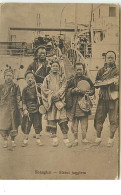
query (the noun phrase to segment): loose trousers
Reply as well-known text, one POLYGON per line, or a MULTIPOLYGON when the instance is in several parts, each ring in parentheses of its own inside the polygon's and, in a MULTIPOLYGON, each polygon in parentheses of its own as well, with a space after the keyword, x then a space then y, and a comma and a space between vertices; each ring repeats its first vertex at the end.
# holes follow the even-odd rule
POLYGON ((105 100, 99 99, 96 112, 94 120, 94 126, 97 132, 97 137, 101 137, 101 133, 103 128, 103 125, 107 116, 108 113, 110 125, 110 138, 113 138, 116 130, 118 126, 118 111, 119 107, 118 100, 105 100))
POLYGON ((81 116, 79 117, 74 117, 72 121, 72 125, 71 128, 73 135, 74 133, 74 138, 77 139, 78 139, 78 130, 79 120, 81 124, 82 135, 82 139, 85 139, 86 137, 86 135, 88 127, 88 116, 81 116))

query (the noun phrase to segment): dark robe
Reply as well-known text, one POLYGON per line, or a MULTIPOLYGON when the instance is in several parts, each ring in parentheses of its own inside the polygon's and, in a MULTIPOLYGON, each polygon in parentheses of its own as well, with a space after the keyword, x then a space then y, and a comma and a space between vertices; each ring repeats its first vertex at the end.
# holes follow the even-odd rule
POLYGON ((45 61, 41 63, 37 62, 39 61, 34 61, 32 64, 31 63, 27 69, 27 72, 30 71, 34 73, 35 74, 35 78, 37 83, 43 83, 44 78, 48 75, 50 71, 50 66, 49 68, 48 63, 49 62, 45 61))
POLYGON ((91 87, 90 94, 89 94, 90 96, 94 95, 95 91, 94 86, 92 82, 88 77, 84 76, 76 77, 77 76, 73 76, 68 80, 65 94, 66 101, 67 115, 70 120, 74 119, 73 118, 73 117, 81 115, 79 116, 85 116, 91 114, 90 112, 85 112, 79 108, 78 103, 78 101, 84 97, 84 93, 82 92, 77 93, 79 92, 72 93, 72 89, 76 88, 79 81, 84 80, 88 81, 91 87))
POLYGON ((17 129, 20 124, 20 109, 22 109, 21 95, 19 86, 12 82, 12 83, 8 85, 7 83, 0 85, 0 130, 17 130, 17 129))

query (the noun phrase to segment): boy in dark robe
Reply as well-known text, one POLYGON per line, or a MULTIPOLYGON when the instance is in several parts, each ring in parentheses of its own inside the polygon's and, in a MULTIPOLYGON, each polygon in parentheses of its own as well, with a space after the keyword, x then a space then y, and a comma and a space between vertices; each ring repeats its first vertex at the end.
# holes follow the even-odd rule
POLYGON ((19 86, 14 83, 13 80, 14 76, 13 71, 9 66, 4 72, 4 77, 5 81, 4 83, 0 85, 0 132, 2 136, 4 139, 4 143, 3 147, 6 148, 8 147, 8 138, 9 134, 11 138, 12 147, 14 147, 16 146, 15 141, 15 137, 17 136, 18 132, 18 127, 20 124, 20 120, 22 112, 22 108, 21 95, 19 86))

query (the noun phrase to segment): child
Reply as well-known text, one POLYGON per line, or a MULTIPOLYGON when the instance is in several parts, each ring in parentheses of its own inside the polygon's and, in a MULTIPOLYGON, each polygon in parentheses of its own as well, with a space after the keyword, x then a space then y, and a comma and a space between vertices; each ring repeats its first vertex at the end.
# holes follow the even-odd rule
POLYGON ((71 144, 68 139, 68 129, 66 113, 65 106, 65 90, 66 84, 65 79, 60 76, 59 73, 59 66, 60 66, 58 62, 52 62, 51 69, 51 71, 49 75, 45 77, 42 88, 42 97, 43 103, 47 111, 47 114, 48 126, 51 130, 51 132, 53 135, 53 146, 58 146, 58 141, 56 133, 57 131, 57 123, 58 123, 60 127, 63 134, 63 139, 64 143, 67 147, 71 147, 71 144))
POLYGON ((78 61, 75 65, 75 76, 70 78, 68 81, 66 89, 67 114, 69 119, 72 120, 72 126, 71 128, 74 135, 74 141, 73 146, 77 146, 78 144, 78 130, 79 122, 81 123, 82 137, 82 143, 87 144, 85 143, 89 143, 89 142, 86 137, 87 133, 88 125, 88 117, 91 113, 91 106, 89 110, 83 107, 84 103, 85 103, 86 106, 86 100, 90 98, 88 97, 94 95, 95 91, 94 86, 92 82, 89 78, 85 76, 85 70, 84 66, 80 61, 78 64, 78 61), (79 103, 83 100, 84 100, 83 105, 82 105, 79 103), (79 83, 84 83, 82 84, 79 87, 79 83), (85 98, 85 99, 82 98, 86 97, 85 98), (82 81, 84 82, 81 82, 82 81))
POLYGON ((4 77, 5 81, 4 83, 0 85, 0 132, 2 136, 4 139, 4 143, 3 147, 6 148, 8 147, 8 137, 10 134, 11 138, 12 147, 15 147, 16 145, 14 141, 15 141, 15 138, 18 132, 18 127, 20 124, 20 115, 22 112, 22 108, 21 95, 19 86, 14 83, 13 80, 14 78, 13 71, 10 66, 4 72, 4 77))
MULTIPOLYGON (((39 107, 41 103, 41 100, 39 96, 38 98, 38 94, 37 90, 40 90, 36 88, 35 78, 33 72, 29 71, 27 72, 26 72, 25 76, 27 84, 27 88, 26 86, 23 90, 22 96, 23 110, 23 121, 25 121, 25 119, 28 115, 29 119, 27 126, 27 130, 24 132, 25 136, 22 147, 23 146, 24 147, 28 145, 28 138, 31 128, 32 124, 35 130, 36 136, 36 141, 39 146, 41 146, 43 145, 40 140, 40 133, 42 130, 42 115, 39 111, 39 107)), ((26 124, 25 125, 26 127, 26 124)))

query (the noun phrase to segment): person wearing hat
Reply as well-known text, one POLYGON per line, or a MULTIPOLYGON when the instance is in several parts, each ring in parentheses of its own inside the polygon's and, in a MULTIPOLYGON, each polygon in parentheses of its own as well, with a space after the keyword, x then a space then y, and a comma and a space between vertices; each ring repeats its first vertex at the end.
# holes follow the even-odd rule
POLYGON ((6 148, 8 147, 8 138, 10 134, 11 139, 12 147, 15 147, 16 146, 15 141, 15 137, 17 136, 18 132, 18 128, 20 124, 21 120, 20 122, 22 111, 22 105, 20 89, 18 85, 13 82, 14 77, 13 70, 10 68, 12 67, 7 67, 7 68, 4 72, 4 77, 5 81, 4 83, 0 85, 0 132, 2 136, 4 139, 4 143, 3 147, 6 148))
POLYGON ((71 76, 71 78, 67 81, 66 92, 66 103, 67 115, 70 121, 72 121, 72 126, 71 128, 74 135, 74 141, 73 146, 77 146, 78 144, 78 130, 79 120, 81 124, 82 136, 82 142, 84 143, 88 143, 88 141, 86 138, 87 131, 88 127, 88 117, 91 113, 90 108, 90 103, 88 106, 87 102, 88 104, 87 100, 89 99, 89 104, 90 102, 89 96, 90 96, 94 95, 95 91, 94 86, 91 80, 86 76, 85 75, 85 68, 83 64, 79 62, 80 63, 76 63, 74 68, 76 73, 75 76, 71 76), (85 104, 85 108, 84 106, 85 104))
POLYGON ((114 51, 108 51, 106 54, 105 59, 105 63, 103 67, 99 70, 97 74, 95 83, 97 88, 100 88, 99 97, 98 103, 94 120, 94 126, 96 130, 97 136, 95 143, 98 145, 102 142, 101 135, 103 129, 103 125, 106 118, 107 118, 107 114, 109 116, 110 128, 110 136, 108 140, 107 145, 108 147, 112 147, 114 143, 114 137, 116 130, 118 126, 118 111, 119 103, 118 105, 119 97, 118 93, 119 89, 119 70, 115 63, 116 61, 116 55, 114 51), (114 79, 112 83, 108 84, 111 79, 114 79))
POLYGON ((46 77, 45 78, 42 87, 42 98, 43 104, 47 112, 47 116, 48 126, 53 136, 53 146, 58 146, 59 142, 58 143, 57 132, 57 123, 58 123, 63 134, 63 141, 66 146, 67 147, 71 147, 71 144, 68 139, 68 124, 65 106, 65 94, 66 82, 64 76, 62 77, 60 76, 59 71, 60 66, 58 61, 53 61, 51 65, 51 69, 50 74, 46 77))
POLYGON ((54 55, 61 58, 62 57, 62 53, 61 50, 55 42, 53 46, 54 47, 53 50, 53 55, 54 55))
POLYGON ((34 61, 33 63, 28 66, 30 67, 28 67, 26 72, 31 71, 31 72, 33 71, 35 75, 35 77, 36 83, 40 83, 42 84, 45 77, 49 74, 50 68, 49 64, 48 66, 48 61, 46 59, 46 50, 44 46, 39 46, 35 51, 35 56, 34 61))
POLYGON ((33 125, 36 135, 36 141, 37 145, 42 146, 43 144, 41 142, 40 137, 40 133, 42 130, 42 115, 39 111, 39 107, 42 103, 41 97, 40 93, 41 94, 40 88, 37 88, 35 81, 35 77, 33 73, 30 71, 29 71, 25 73, 26 83, 27 81, 27 87, 24 88, 22 94, 23 112, 23 121, 26 121, 27 124, 23 124, 22 127, 22 131, 23 131, 25 135, 24 140, 22 146, 24 147, 28 145, 28 139, 29 135, 32 125, 33 125), (25 120, 29 118, 29 121, 25 120))

